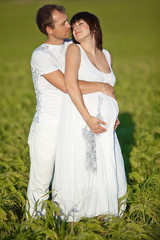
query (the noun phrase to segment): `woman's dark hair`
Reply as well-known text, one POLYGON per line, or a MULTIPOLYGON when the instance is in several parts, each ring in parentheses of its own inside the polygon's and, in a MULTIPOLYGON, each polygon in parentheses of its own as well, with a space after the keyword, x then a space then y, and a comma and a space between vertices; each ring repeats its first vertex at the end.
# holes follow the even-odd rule
MULTIPOLYGON (((71 31, 72 29, 73 24, 77 22, 78 21, 83 19, 89 26, 91 34, 94 34, 96 43, 96 47, 101 50, 102 50, 102 32, 99 20, 95 15, 88 12, 80 12, 76 14, 71 18, 70 23, 71 27, 71 31)), ((72 35, 72 39, 74 43, 78 43, 75 39, 73 35, 73 32, 72 35)))
POLYGON ((45 5, 38 10, 36 18, 36 22, 38 27, 40 31, 46 35, 47 35, 46 28, 48 26, 52 28, 54 28, 54 24, 52 14, 53 11, 57 11, 61 13, 65 13, 65 8, 62 6, 57 5, 53 4, 47 4, 49 5, 45 5))

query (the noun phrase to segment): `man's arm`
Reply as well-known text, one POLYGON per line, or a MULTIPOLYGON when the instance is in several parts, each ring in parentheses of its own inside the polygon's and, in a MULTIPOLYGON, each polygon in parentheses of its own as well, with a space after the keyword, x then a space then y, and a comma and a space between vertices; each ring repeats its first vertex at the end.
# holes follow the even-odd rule
MULTIPOLYGON (((113 88, 110 84, 106 83, 96 82, 90 82, 78 80, 78 85, 80 89, 82 94, 87 94, 97 92, 99 91, 104 93, 105 94, 114 98, 115 98, 115 96, 113 88)), ((43 77, 53 85, 62 91, 66 93, 67 92, 64 79, 64 75, 60 70, 56 70, 56 71, 46 74, 43 75, 43 77)))
POLYGON ((57 88, 64 92, 65 94, 67 91, 65 85, 64 78, 64 74, 59 70, 55 70, 57 71, 54 71, 50 73, 42 75, 45 79, 57 88))
MULTIPOLYGON (((56 87, 62 91, 66 93, 67 92, 66 89, 64 78, 64 74, 58 69, 56 62, 56 60, 52 58, 51 57, 48 53, 42 50, 37 50, 33 52, 31 60, 31 67, 33 64, 33 68, 36 68, 41 76, 42 76, 49 82, 56 87)), ((96 82, 78 81, 78 85, 82 94, 87 94, 97 92, 99 91, 102 92, 107 95, 115 98, 113 87, 107 83, 96 82)))
POLYGON ((78 85, 80 89, 82 94, 87 94, 97 92, 99 91, 105 94, 114 98, 115 99, 116 99, 115 96, 114 90, 112 86, 111 85, 107 83, 97 82, 90 82, 79 80, 78 81, 78 85))

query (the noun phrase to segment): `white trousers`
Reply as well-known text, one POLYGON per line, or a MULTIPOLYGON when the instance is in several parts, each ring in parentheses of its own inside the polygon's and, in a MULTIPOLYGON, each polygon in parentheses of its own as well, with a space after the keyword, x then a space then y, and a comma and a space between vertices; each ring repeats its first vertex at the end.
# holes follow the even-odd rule
POLYGON ((52 123, 45 123, 43 122, 39 123, 33 122, 31 126, 28 140, 30 156, 31 163, 30 170, 30 175, 27 194, 27 202, 26 204, 27 210, 32 216, 39 215, 43 215, 45 211, 42 209, 42 205, 39 203, 44 200, 48 199, 49 195, 49 186, 51 182, 53 175, 54 166, 55 160, 56 140, 57 136, 57 131, 58 127, 52 123), (38 200, 39 204, 37 206, 36 203, 38 200))

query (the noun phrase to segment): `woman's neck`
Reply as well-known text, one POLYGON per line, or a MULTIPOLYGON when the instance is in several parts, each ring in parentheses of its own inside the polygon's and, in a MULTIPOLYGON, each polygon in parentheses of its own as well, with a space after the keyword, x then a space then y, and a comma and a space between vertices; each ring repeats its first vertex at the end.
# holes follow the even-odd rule
POLYGON ((80 42, 81 47, 86 51, 84 52, 87 52, 94 56, 95 56, 97 51, 95 38, 91 38, 91 39, 84 41, 81 43, 80 42))

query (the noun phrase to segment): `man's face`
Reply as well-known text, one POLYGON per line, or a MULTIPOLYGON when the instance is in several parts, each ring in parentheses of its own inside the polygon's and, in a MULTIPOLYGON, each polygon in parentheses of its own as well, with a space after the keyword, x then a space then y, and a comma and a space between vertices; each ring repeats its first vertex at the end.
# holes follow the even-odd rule
POLYGON ((52 35, 55 39, 59 40, 63 40, 69 37, 70 35, 70 29, 71 27, 68 21, 67 15, 65 13, 61 13, 57 11, 54 11, 52 14, 53 19, 54 23, 54 29, 52 31, 52 35))

